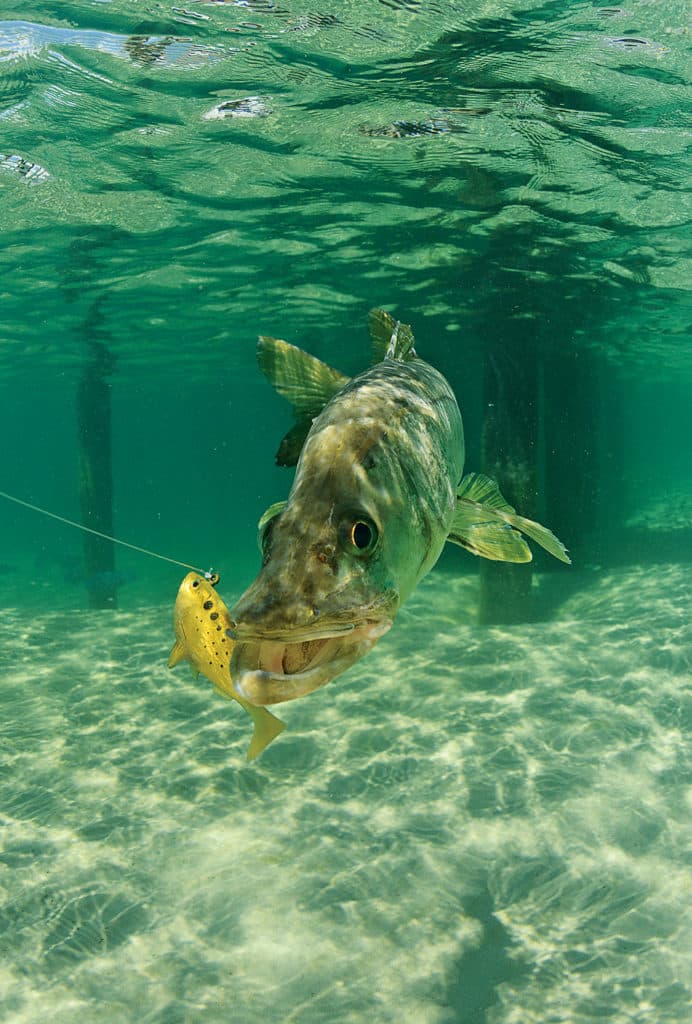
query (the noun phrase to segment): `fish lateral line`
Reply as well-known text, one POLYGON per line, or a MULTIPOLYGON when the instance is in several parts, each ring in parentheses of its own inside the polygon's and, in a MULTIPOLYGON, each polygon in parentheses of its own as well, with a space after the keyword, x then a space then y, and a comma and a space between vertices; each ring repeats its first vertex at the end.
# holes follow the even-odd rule
POLYGON ((65 524, 108 541, 128 548, 142 554, 177 565, 184 568, 192 569, 207 580, 212 586, 216 586, 220 578, 219 574, 211 568, 207 571, 201 570, 195 566, 106 534, 43 508, 0 490, 0 497, 65 524))

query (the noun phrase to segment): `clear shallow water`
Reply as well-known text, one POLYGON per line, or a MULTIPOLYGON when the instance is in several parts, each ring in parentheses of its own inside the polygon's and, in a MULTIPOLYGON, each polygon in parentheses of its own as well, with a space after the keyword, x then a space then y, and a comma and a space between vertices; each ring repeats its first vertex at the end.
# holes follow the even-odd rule
MULTIPOLYGON (((248 580, 254 565, 254 523, 265 507, 286 492, 286 476, 271 468, 271 454, 289 419, 255 369, 254 348, 259 331, 286 337, 355 373, 368 357, 364 318, 374 304, 393 309, 415 326, 421 352, 448 376, 462 404, 470 447, 469 464, 478 468, 485 357, 544 374, 554 400, 545 412, 547 500, 551 523, 575 552, 590 531, 611 531, 657 493, 689 481, 689 330, 688 23, 685 3, 638 3, 625 8, 578 5, 341 2, 324 12, 293 3, 196 3, 183 7, 95 2, 2 9, 0 72, 2 214, 0 363, 9 398, 0 409, 0 430, 8 438, 5 489, 76 519, 74 389, 94 339, 106 347, 111 365, 115 518, 120 535, 202 565, 225 558, 248 580), (569 517, 571 480, 594 492, 597 476, 602 498, 569 517), (226 117, 206 118, 226 103, 226 117), (234 515, 239 498, 248 515, 234 515)), ((33 552, 41 525, 0 512, 33 552)), ((580 555, 594 557, 590 538, 580 555)))
POLYGON ((320 695, 278 709, 290 728, 256 763, 243 763, 249 732, 245 715, 184 672, 168 673, 161 656, 172 638, 165 605, 137 612, 51 613, 30 624, 18 613, 4 613, 11 635, 3 646, 3 873, 3 1003, 7 1020, 72 1019, 95 1012, 105 1021, 357 1021, 368 1015, 379 1021, 683 1021, 689 1006, 690 964, 689 877, 684 855, 690 836, 689 728, 690 621, 680 610, 688 599, 686 572, 672 565, 652 575, 637 568, 596 578, 581 574, 574 595, 560 592, 560 617, 547 624, 480 629, 470 622, 476 583, 434 575, 422 584, 391 635, 346 680, 320 695))
POLYGON ((689 16, 684 3, 552 4, 341 2, 321 9, 291 2, 195 3, 184 6, 93 2, 0 6, 0 368, 4 490, 78 520, 77 390, 96 354, 106 362, 112 417, 114 530, 127 540, 222 572, 221 593, 230 602, 256 573, 255 521, 270 502, 286 495, 291 474, 273 467, 273 454, 290 416, 255 368, 255 335, 273 332, 354 373, 367 360, 366 311, 379 304, 414 324, 419 351, 451 379, 465 416, 469 470, 487 464, 489 409, 534 410, 535 511, 570 547, 576 566, 563 572, 538 559, 530 624, 479 627, 477 563, 460 551, 447 553, 374 653, 326 691, 280 709, 289 727, 257 763, 245 765, 246 717, 184 671, 167 671, 173 599, 183 570, 117 551, 119 611, 92 611, 79 533, 0 501, 3 705, 0 759, 0 1000, 7 1019, 203 1020, 504 1022, 683 1021, 690 1011, 689 738, 691 504, 689 290, 689 16), (506 390, 487 391, 494 372, 506 390))

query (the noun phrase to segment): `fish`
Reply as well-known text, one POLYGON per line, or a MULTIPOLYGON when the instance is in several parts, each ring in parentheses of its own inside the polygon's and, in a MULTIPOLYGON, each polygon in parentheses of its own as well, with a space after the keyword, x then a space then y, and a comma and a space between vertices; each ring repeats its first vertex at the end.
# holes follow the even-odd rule
POLYGON ((481 474, 463 475, 465 452, 462 418, 453 391, 442 373, 416 355, 412 328, 377 308, 368 317, 373 346, 372 366, 350 379, 302 350, 280 339, 261 335, 258 346, 259 366, 278 392, 293 404, 296 422, 278 447, 277 463, 297 466, 288 499, 271 506, 259 522, 262 563, 258 576, 230 610, 229 637, 235 640, 230 673, 235 694, 252 704, 263 707, 301 697, 329 683, 369 652, 392 626, 399 608, 437 561, 447 541, 461 546, 476 555, 499 561, 526 562, 533 557, 523 533, 565 563, 570 561, 564 546, 548 529, 522 516, 503 498, 495 481, 481 474))
POLYGON ((184 578, 179 588, 174 608, 174 630, 176 639, 168 660, 168 667, 173 668, 185 659, 191 664, 195 675, 201 674, 211 681, 220 693, 237 701, 253 719, 254 731, 247 753, 247 761, 254 760, 284 729, 286 725, 265 708, 252 705, 237 694, 231 684, 229 669, 233 644, 226 632, 231 620, 226 606, 209 579, 191 571, 184 578))

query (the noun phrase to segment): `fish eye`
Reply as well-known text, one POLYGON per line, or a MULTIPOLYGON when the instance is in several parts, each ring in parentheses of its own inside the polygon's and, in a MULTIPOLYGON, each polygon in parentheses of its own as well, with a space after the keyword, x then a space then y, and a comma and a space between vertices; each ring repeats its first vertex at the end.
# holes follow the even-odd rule
POLYGON ((347 520, 344 524, 342 535, 347 547, 352 548, 358 554, 368 554, 375 548, 379 535, 376 525, 369 518, 360 517, 347 520))
POLYGON ((358 521, 351 526, 350 539, 353 545, 361 551, 371 546, 373 538, 373 533, 371 527, 366 523, 362 521, 358 521))

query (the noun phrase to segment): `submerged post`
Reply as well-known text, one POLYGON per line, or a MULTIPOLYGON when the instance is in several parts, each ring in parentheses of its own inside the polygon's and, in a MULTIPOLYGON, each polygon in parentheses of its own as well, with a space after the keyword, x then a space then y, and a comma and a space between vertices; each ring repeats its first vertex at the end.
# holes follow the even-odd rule
MULTIPOLYGON (((496 480, 504 497, 520 514, 532 518, 536 516, 538 407, 538 379, 536 357, 531 344, 515 347, 521 354, 521 358, 513 358, 508 346, 498 346, 486 353, 484 375, 484 420, 482 434, 482 467, 484 473, 496 480)), ((531 564, 511 564, 483 560, 480 565, 480 590, 479 621, 484 624, 510 624, 529 620, 532 616, 531 588, 532 584, 531 564)))
MULTIPOLYGON (((95 337, 96 325, 93 314, 85 326, 88 330, 87 355, 77 389, 78 436, 79 450, 79 486, 82 523, 92 529, 111 536, 113 532, 113 496, 111 430, 111 392, 107 377, 113 371, 114 360, 105 343, 95 337)), ((117 593, 113 542, 84 532, 84 560, 90 608, 117 608, 117 593)))

